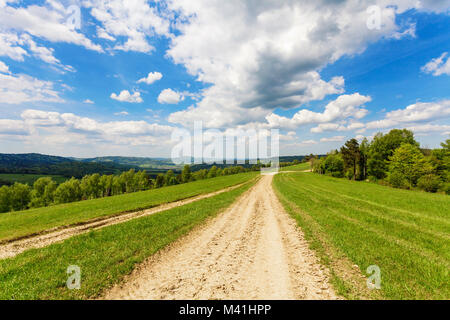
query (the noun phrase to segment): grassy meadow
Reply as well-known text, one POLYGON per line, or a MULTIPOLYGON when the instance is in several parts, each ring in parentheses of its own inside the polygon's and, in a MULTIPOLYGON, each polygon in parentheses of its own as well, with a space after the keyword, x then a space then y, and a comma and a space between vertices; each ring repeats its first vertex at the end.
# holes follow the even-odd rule
POLYGON ((304 163, 301 163, 297 165, 295 165, 284 167, 281 168, 281 171, 300 171, 298 172, 309 170, 311 169, 310 163, 308 162, 304 163))
POLYGON ((169 210, 108 227, 71 238, 61 243, 54 244, 41 249, 32 249, 10 259, 0 260, 0 299, 84 299, 97 297, 107 288, 111 287, 132 271, 136 265, 167 245, 184 235, 208 218, 216 215, 227 207, 232 204, 235 199, 254 184, 255 180, 251 180, 245 184, 231 191, 224 193, 169 210), (66 288, 67 275, 66 271, 69 265, 78 265, 81 270, 81 290, 70 290, 66 288))
POLYGON ((110 197, 64 204, 47 207, 0 214, 0 241, 10 240, 41 232, 53 228, 67 226, 85 222, 97 218, 133 211, 150 208, 162 204, 184 199, 206 193, 217 191, 221 189, 242 183, 254 178, 258 175, 257 171, 203 180, 146 191, 126 194, 110 197))
POLYGON ((406 299, 450 299, 450 196, 397 189, 369 183, 351 181, 301 172, 279 174, 274 179, 275 190, 286 210, 295 218, 307 237, 312 247, 318 254, 322 262, 328 266, 332 273, 332 280, 339 293, 350 299, 367 298, 406 299), (381 270, 381 290, 368 290, 366 284, 366 268, 371 265, 378 265, 381 270))

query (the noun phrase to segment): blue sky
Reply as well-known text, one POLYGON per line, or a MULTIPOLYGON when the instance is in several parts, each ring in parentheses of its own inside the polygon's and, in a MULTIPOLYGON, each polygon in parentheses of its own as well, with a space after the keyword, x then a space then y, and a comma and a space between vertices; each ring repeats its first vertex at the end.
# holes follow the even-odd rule
POLYGON ((424 147, 436 147, 450 135, 450 1, 444 1, 340 1, 277 1, 244 2, 240 1, 162 1, 157 3, 145 0, 115 1, 18 1, 0 0, 0 153, 36 152, 68 156, 86 157, 110 155, 164 157, 170 156, 172 131, 176 128, 191 128, 193 121, 203 121, 204 127, 229 132, 238 129, 279 129, 281 133, 281 155, 324 153, 341 146, 348 138, 370 138, 377 132, 386 132, 393 128, 410 128, 424 147), (78 17, 73 8, 80 10, 80 25, 72 24, 78 17), (156 75, 153 81, 138 81, 156 75))

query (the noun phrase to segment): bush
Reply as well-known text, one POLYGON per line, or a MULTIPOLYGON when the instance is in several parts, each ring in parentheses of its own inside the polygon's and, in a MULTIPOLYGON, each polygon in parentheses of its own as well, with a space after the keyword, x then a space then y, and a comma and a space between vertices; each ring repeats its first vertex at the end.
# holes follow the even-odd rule
POLYGON ((442 189, 440 189, 448 195, 450 195, 450 182, 449 182, 447 183, 446 183, 442 185, 442 189))
POLYGON ((396 188, 408 188, 409 183, 402 173, 398 172, 399 171, 395 171, 391 173, 390 172, 388 179, 388 181, 391 185, 392 186, 396 188))
POLYGON ((441 185, 441 181, 439 177, 433 174, 427 174, 418 179, 417 187, 428 192, 432 192, 434 193, 438 191, 441 185))

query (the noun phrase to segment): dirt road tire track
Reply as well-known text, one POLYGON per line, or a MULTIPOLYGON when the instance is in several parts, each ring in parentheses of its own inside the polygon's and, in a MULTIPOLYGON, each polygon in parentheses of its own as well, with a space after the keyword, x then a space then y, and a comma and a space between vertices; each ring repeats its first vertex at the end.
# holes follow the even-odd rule
POLYGON ((27 238, 9 242, 5 244, 0 245, 0 259, 4 259, 11 258, 29 249, 36 248, 41 248, 67 239, 76 235, 86 233, 90 231, 125 222, 134 219, 150 215, 194 202, 203 199, 212 197, 221 193, 233 190, 243 185, 242 183, 238 185, 234 186, 210 193, 204 194, 186 199, 165 204, 160 205, 150 209, 144 210, 113 216, 105 217, 102 219, 97 219, 75 226, 48 232, 27 238))
POLYGON ((142 264, 120 284, 105 293, 103 299, 338 299, 328 282, 328 273, 310 249, 296 223, 284 210, 273 191, 272 186, 273 176, 263 176, 258 183, 238 199, 233 205, 218 216, 152 257, 142 264))

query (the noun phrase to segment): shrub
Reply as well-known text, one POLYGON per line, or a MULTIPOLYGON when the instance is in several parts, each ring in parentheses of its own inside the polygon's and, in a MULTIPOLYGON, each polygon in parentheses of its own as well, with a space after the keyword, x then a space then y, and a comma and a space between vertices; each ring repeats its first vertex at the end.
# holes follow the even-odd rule
POLYGON ((409 184, 407 180, 402 173, 398 172, 399 171, 394 171, 389 174, 388 181, 391 185, 392 186, 396 188, 408 188, 409 184))
POLYGON ((448 182, 442 185, 442 189, 440 189, 448 195, 450 195, 450 182, 448 182))
POLYGON ((437 176, 433 174, 428 174, 419 178, 417 185, 419 188, 428 192, 432 192, 434 193, 438 191, 441 185, 441 181, 438 176, 437 176))

